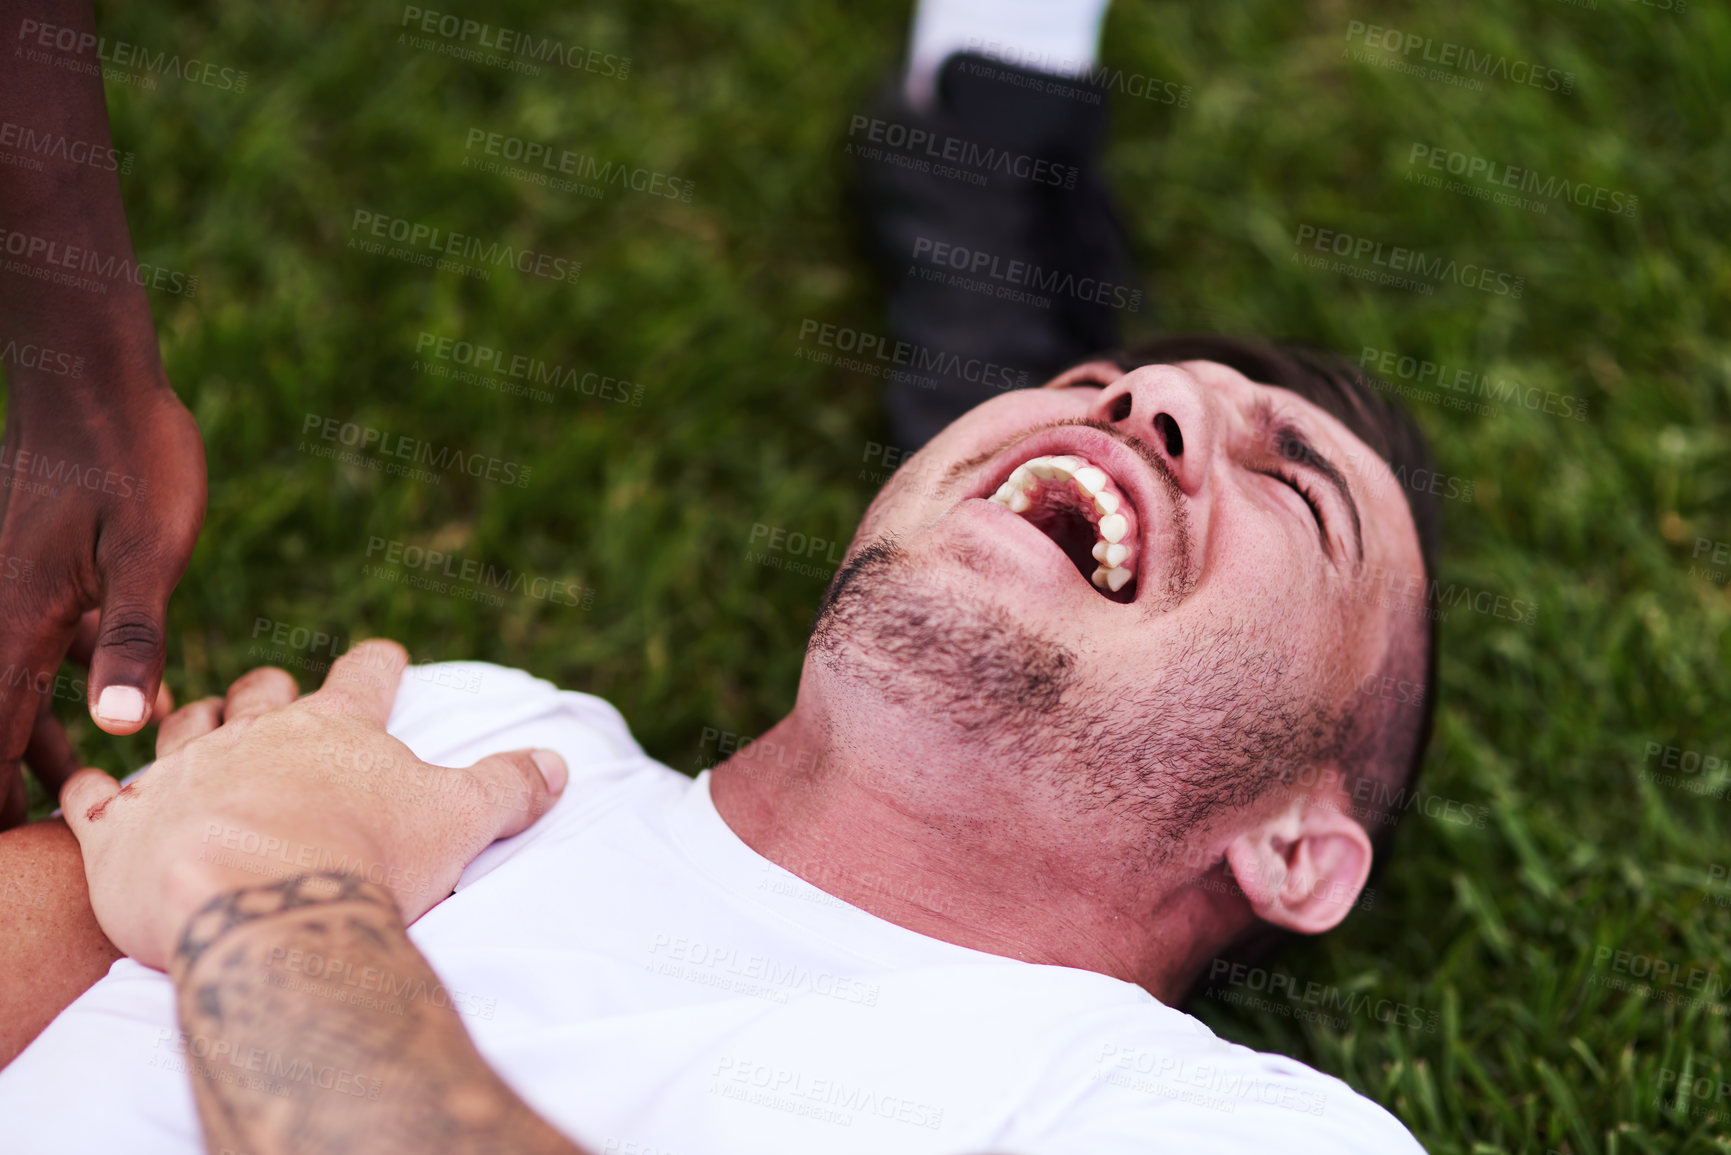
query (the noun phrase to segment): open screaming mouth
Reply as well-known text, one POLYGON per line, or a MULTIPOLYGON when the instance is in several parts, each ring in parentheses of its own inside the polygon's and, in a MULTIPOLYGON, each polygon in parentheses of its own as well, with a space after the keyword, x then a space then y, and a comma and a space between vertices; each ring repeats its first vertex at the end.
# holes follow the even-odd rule
POLYGON ((1138 541, 1135 509, 1105 470, 1081 457, 1070 455, 1035 457, 1019 465, 990 499, 1023 517, 1051 538, 1095 588, 1111 600, 1126 603, 1134 599, 1138 541))

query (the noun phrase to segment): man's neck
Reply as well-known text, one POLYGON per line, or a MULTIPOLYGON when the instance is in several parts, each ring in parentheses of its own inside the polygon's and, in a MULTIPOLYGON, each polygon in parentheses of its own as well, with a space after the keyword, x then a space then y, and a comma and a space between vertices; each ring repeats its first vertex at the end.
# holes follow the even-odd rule
POLYGON ((1093 831, 1044 822, 1009 791, 990 792, 981 784, 1006 777, 1001 768, 938 764, 909 756, 892 737, 866 742, 823 732, 797 710, 712 772, 711 793, 722 819, 753 850, 827 893, 897 925, 946 942, 1024 961, 1092 970, 1138 984, 1170 1006, 1180 999, 1221 933, 1218 897, 1183 876, 1204 871, 1142 872, 1123 870, 1093 831))

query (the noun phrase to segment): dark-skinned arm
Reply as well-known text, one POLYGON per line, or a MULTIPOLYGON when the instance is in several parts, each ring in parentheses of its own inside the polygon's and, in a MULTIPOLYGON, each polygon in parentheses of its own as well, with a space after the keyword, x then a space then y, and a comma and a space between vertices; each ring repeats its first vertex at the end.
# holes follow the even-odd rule
POLYGON ((169 386, 126 221, 100 71, 92 73, 95 20, 91 0, 1 0, 0 149, 19 155, 0 167, 0 366, 7 383, 6 425, 0 447, 0 673, 0 829, 19 824, 27 816, 20 758, 28 761, 51 797, 81 764, 49 709, 57 673, 83 615, 100 608, 87 697, 96 725, 112 734, 130 734, 144 726, 166 663, 166 602, 185 568, 202 522, 206 497, 205 465, 199 428, 169 386))

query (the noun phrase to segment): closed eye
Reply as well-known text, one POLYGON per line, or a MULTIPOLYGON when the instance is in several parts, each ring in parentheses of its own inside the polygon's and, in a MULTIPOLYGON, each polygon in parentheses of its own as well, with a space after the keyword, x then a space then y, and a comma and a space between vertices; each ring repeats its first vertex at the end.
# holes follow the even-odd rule
POLYGON ((1309 508, 1318 530, 1319 538, 1325 553, 1330 553, 1326 522, 1319 503, 1308 488, 1294 476, 1278 470, 1265 471, 1267 476, 1277 479, 1295 491, 1309 508))

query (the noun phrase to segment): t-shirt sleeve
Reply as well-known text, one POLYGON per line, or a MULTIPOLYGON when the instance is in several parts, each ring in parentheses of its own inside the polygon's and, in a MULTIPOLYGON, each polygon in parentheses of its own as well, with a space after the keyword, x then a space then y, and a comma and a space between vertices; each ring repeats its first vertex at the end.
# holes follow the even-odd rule
POLYGON ((1424 1155, 1423 1148, 1393 1115, 1343 1082, 1285 1056, 1263 1053, 1215 1038, 1206 1036, 1174 1046, 1170 1036, 1153 1046, 1108 1043, 1097 1050, 1081 1083, 1033 1134, 1006 1148, 1000 1155, 1263 1155, 1274 1150, 1286 1155, 1424 1155))

